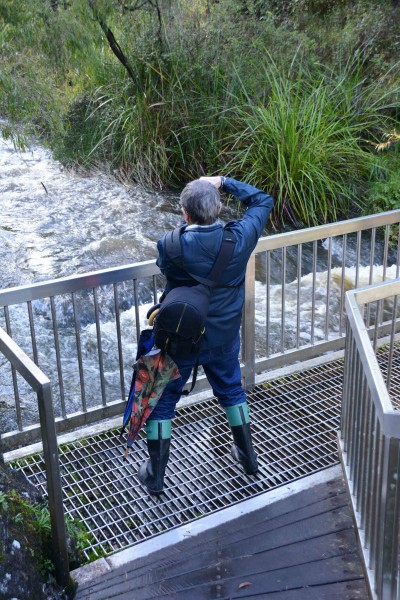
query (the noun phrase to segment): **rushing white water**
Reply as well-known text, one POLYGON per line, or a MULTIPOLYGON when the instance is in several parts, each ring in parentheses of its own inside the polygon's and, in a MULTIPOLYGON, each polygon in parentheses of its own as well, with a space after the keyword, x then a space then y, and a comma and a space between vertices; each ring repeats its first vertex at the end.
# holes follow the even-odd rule
POLYGON ((156 242, 162 232, 176 222, 171 201, 154 192, 148 193, 138 186, 124 186, 111 177, 101 173, 89 176, 82 176, 64 170, 61 165, 52 159, 50 153, 39 146, 33 146, 28 152, 16 152, 9 141, 0 140, 0 195, 1 199, 0 242, 2 265, 0 276, 0 286, 3 288, 96 269, 144 260, 156 256, 156 242))
MULTIPOLYGON (((64 170, 41 145, 34 145, 28 152, 16 152, 9 141, 0 140, 0 289, 155 258, 157 240, 181 220, 177 196, 146 191, 138 185, 125 186, 113 177, 100 172, 89 175, 81 175, 64 170)), ((332 266, 327 319, 327 261, 329 250, 327 242, 318 243, 316 263, 315 288, 312 274, 312 245, 303 247, 300 293, 298 297, 296 248, 286 256, 284 341, 287 348, 296 347, 297 309, 300 314, 300 343, 310 341, 310 317, 313 309, 315 318, 314 341, 332 337, 339 329, 342 266, 341 240, 333 239, 331 248, 332 266)), ((256 353, 265 355, 266 326, 268 313, 270 349, 272 353, 280 351, 282 336, 282 289, 281 250, 271 255, 271 280, 269 312, 266 305, 265 268, 262 256, 257 264, 256 301, 256 353)), ((61 327, 60 344, 65 395, 69 412, 80 409, 80 387, 71 302, 58 297, 56 307, 58 323, 61 327)), ((114 314, 114 298, 111 290, 99 291, 101 331, 105 383, 108 398, 120 398, 118 352, 114 314)), ((88 406, 98 404, 100 392, 98 372, 97 334, 92 303, 87 300, 87 293, 77 294, 88 406)), ((49 301, 34 301, 33 306, 40 367, 54 381, 58 381, 49 301)), ((122 289, 120 302, 123 355, 127 388, 135 353, 135 317, 132 303, 122 289)), ((0 355, 0 407, 8 427, 14 413, 13 386, 7 362, 0 355)), ((33 352, 27 334, 29 328, 26 307, 15 306, 10 308, 12 336, 29 355, 33 352)), ((354 286, 357 258, 354 241, 349 238, 346 259, 346 289, 354 286)), ((369 284, 369 243, 363 244, 360 258, 359 285, 369 284)), ((35 420, 34 409, 35 401, 31 393, 26 393, 22 399, 22 412, 28 414, 27 421, 35 420)), ((143 327, 151 293, 145 289, 141 295, 140 319, 143 327)), ((227 221, 237 217, 237 205, 233 203, 222 211, 222 219, 227 221)), ((382 267, 376 266, 372 280, 382 280, 382 267)), ((0 326, 5 327, 4 315, 0 311, 0 326)), ((379 266, 381 250, 374 259, 379 266)), ((55 397, 57 410, 60 399, 56 392, 55 397)))
MULTIPOLYGON (((147 260, 156 257, 156 243, 166 230, 170 230, 182 221, 177 194, 164 194, 145 190, 137 185, 124 185, 111 174, 100 172, 85 175, 66 170, 40 145, 34 144, 25 152, 16 151, 11 142, 0 138, 0 289, 29 284, 54 278, 147 260)), ((58 297, 56 309, 58 323, 62 328, 60 343, 65 391, 68 402, 68 412, 74 409, 79 387, 71 303, 58 297)), ((78 296, 82 342, 85 364, 85 381, 88 391, 88 405, 96 403, 99 395, 98 376, 97 336, 92 305, 83 294, 78 296)), ((115 326, 110 320, 114 311, 112 291, 99 290, 101 314, 102 342, 107 391, 114 395, 119 379, 115 326)), ((51 325, 51 312, 48 300, 32 302, 40 366, 53 381, 57 381, 51 325)), ((124 361, 128 381, 134 356, 135 322, 131 304, 122 290, 120 303, 122 334, 124 341, 124 361)), ((10 310, 12 336, 28 354, 33 355, 27 333, 30 329, 25 306, 12 306, 10 310)), ((13 412, 13 387, 10 370, 5 359, 0 356, 0 407, 13 412)), ((222 218, 229 221, 237 216, 237 207, 234 203, 223 210, 222 218)), ((140 290, 140 302, 150 301, 150 291, 140 290)), ((29 411, 31 399, 27 402, 21 399, 23 410, 29 411)), ((5 316, 0 310, 0 326, 5 327, 5 316)), ((142 324, 147 311, 145 306, 141 306, 142 324)))

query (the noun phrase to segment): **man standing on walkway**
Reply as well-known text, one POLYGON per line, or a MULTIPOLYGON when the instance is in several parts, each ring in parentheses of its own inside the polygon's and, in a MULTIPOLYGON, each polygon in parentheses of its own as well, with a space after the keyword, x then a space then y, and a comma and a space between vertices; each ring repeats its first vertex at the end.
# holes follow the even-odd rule
MULTIPOLYGON (((173 356, 182 377, 169 383, 146 424, 147 446, 150 459, 139 468, 139 478, 150 494, 159 494, 163 489, 165 469, 169 458, 171 431, 171 421, 175 414, 175 407, 198 359, 203 368, 215 396, 225 411, 233 438, 232 457, 240 463, 246 474, 255 474, 258 469, 257 458, 252 445, 249 412, 242 384, 239 359, 240 339, 239 332, 245 293, 244 288, 245 273, 248 260, 266 224, 273 206, 273 200, 270 195, 251 186, 228 177, 215 176, 201 178, 187 184, 180 196, 181 209, 187 225, 181 237, 182 258, 186 272, 206 279, 222 246, 223 224, 217 219, 221 209, 220 190, 237 198, 247 207, 242 219, 228 223, 225 228, 234 235, 236 242, 232 257, 219 282, 219 287, 213 288, 207 317, 205 335, 199 356, 173 356)), ((158 266, 167 279, 166 294, 175 287, 194 281, 175 265, 165 253, 164 237, 158 243, 158 266)))

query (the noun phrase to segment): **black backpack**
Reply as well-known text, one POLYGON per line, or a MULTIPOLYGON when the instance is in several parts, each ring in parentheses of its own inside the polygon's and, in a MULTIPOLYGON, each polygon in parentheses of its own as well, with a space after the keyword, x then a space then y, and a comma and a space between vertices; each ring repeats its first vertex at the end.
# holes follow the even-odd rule
MULTIPOLYGON (((180 237, 185 229, 185 225, 166 235, 164 243, 164 252, 169 259, 188 276, 194 281, 192 285, 181 285, 172 289, 161 303, 160 309, 154 321, 154 340, 156 346, 173 357, 179 355, 198 354, 204 337, 206 321, 212 289, 219 286, 218 282, 222 273, 226 269, 235 248, 236 238, 232 232, 224 230, 222 243, 218 254, 211 270, 206 278, 195 275, 186 271, 183 264, 181 249, 180 237)), ((197 372, 197 368, 195 368, 193 377, 192 390, 194 385, 197 372)))

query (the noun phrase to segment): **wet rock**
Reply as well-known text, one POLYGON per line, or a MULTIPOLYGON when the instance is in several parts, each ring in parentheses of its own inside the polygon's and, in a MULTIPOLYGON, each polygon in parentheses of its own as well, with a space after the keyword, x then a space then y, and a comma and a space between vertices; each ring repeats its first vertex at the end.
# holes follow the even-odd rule
POLYGON ((36 519, 27 505, 44 505, 43 497, 36 487, 32 485, 23 473, 12 469, 0 463, 0 600, 71 600, 72 595, 67 596, 59 586, 52 580, 46 581, 47 575, 43 575, 49 567, 48 548, 49 540, 40 535, 36 519))

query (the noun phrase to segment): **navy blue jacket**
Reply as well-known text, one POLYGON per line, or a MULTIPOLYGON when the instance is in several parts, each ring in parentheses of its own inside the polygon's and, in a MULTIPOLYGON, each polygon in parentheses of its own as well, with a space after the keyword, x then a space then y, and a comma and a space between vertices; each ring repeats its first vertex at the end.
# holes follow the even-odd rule
MULTIPOLYGON (((232 342, 239 330, 244 299, 244 281, 247 262, 266 224, 273 205, 273 198, 266 193, 252 186, 227 177, 224 181, 222 191, 233 195, 244 203, 247 209, 242 219, 230 222, 226 225, 226 229, 234 232, 237 241, 233 255, 219 283, 236 287, 217 287, 212 292, 202 349, 213 348, 232 342)), ((182 257, 187 271, 206 278, 214 263, 222 242, 223 226, 219 220, 210 225, 189 225, 181 236, 182 257)), ((185 278, 183 273, 164 255, 164 236, 158 243, 158 254, 157 265, 168 280, 165 293, 174 287, 181 285, 197 283, 190 279, 185 278)))

